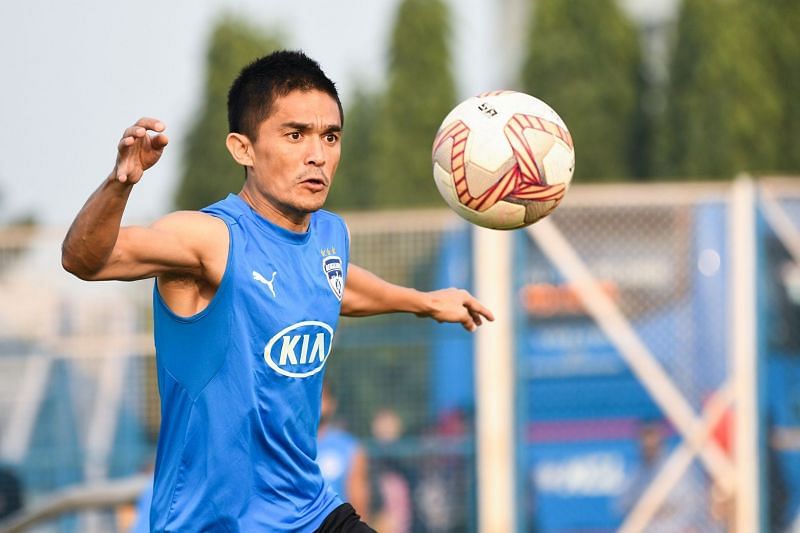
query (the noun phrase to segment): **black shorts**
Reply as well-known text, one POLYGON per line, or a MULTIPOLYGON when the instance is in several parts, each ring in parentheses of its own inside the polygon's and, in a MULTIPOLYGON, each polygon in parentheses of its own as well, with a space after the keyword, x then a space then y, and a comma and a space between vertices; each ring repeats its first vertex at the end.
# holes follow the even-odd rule
POLYGON ((336 508, 329 514, 315 533, 376 533, 376 531, 360 520, 360 517, 349 503, 344 503, 336 508))

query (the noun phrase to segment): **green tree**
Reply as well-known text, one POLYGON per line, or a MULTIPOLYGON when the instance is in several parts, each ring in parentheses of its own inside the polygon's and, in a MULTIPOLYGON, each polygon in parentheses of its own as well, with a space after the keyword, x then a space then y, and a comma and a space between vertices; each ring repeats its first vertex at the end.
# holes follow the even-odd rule
POLYGON ((800 39, 797 32, 800 27, 800 3, 795 0, 749 0, 750 11, 759 21, 759 40, 765 44, 766 63, 779 94, 781 113, 781 120, 779 129, 775 131, 773 140, 780 148, 775 170, 794 173, 800 172, 800 97, 800 39))
POLYGON ((729 178, 742 171, 772 170, 778 161, 779 149, 775 134, 780 125, 781 101, 765 60, 765 45, 758 37, 758 28, 742 0, 684 0, 679 16, 667 90, 666 107, 660 126, 657 166, 662 175, 707 178, 729 178))
POLYGON ((373 207, 374 192, 379 173, 376 169, 375 141, 376 117, 380 104, 380 95, 362 90, 355 92, 352 105, 345 112, 346 117, 342 139, 341 161, 326 203, 326 207, 334 210, 341 209, 365 209, 373 207))
POLYGON ((204 97, 197 118, 188 135, 184 157, 184 170, 175 197, 175 206, 180 209, 197 209, 221 199, 230 192, 238 192, 243 184, 244 172, 231 158, 225 146, 225 138, 228 132, 227 113, 227 92, 231 84, 242 68, 257 58, 267 54, 280 47, 280 39, 266 34, 263 30, 231 17, 224 17, 214 29, 208 48, 204 97))
POLYGON ((455 104, 455 85, 451 71, 449 9, 444 0, 403 0, 398 10, 392 35, 389 56, 388 86, 379 111, 374 136, 376 155, 373 171, 377 177, 373 193, 373 207, 390 206, 443 205, 432 177, 431 151, 433 140, 442 120, 455 104))
POLYGON ((528 42, 521 73, 522 90, 542 99, 555 109, 569 127, 576 149, 575 177, 579 180, 617 180, 633 176, 637 152, 645 149, 639 134, 642 67, 640 47, 636 28, 620 9, 615 0, 566 1, 562 0, 537 0, 531 14, 532 19, 528 27, 528 42))

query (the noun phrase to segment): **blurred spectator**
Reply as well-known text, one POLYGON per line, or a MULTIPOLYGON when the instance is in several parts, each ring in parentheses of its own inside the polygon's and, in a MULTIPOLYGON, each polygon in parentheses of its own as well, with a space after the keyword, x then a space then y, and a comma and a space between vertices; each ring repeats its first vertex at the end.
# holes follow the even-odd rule
POLYGON ((153 486, 154 478, 153 471, 154 465, 150 461, 140 473, 147 474, 147 482, 135 502, 121 506, 117 510, 117 530, 129 533, 150 533, 150 511, 153 492, 153 486))
POLYGON ((337 399, 329 382, 323 384, 320 423, 318 430, 317 461, 325 479, 340 496, 343 500, 351 504, 364 522, 369 522, 370 494, 368 460, 365 451, 356 438, 334 423, 338 405, 337 399))
MULTIPOLYGON (((668 495, 656 511, 646 529, 650 533, 710 532, 719 530, 719 526, 712 522, 709 512, 710 505, 706 485, 694 468, 690 467, 683 475, 678 484, 672 487, 668 495)), ((622 511, 626 514, 631 511, 664 466, 668 456, 664 440, 664 425, 658 422, 646 421, 640 426, 638 435, 640 454, 640 463, 620 497, 619 503, 622 511)))
POLYGON ((465 508, 467 504, 469 489, 467 475, 469 468, 463 449, 469 432, 467 416, 461 409, 454 409, 441 415, 426 437, 426 448, 428 452, 423 457, 419 476, 413 492, 415 515, 414 531, 423 531, 427 533, 444 533, 468 531, 470 526, 465 508))
POLYGON ((396 457, 398 451, 397 446, 404 430, 403 422, 397 413, 388 407, 376 412, 371 423, 371 430, 378 452, 378 457, 375 461, 375 478, 378 489, 378 510, 373 520, 374 528, 382 533, 409 533, 413 529, 412 487, 409 470, 400 458, 396 457))
POLYGON ((0 466, 0 520, 21 509, 23 505, 22 485, 18 477, 10 468, 0 466))
POLYGON ((135 521, 129 533, 150 533, 150 516, 151 504, 153 493, 153 482, 152 471, 151 476, 145 488, 137 499, 135 511, 135 521))

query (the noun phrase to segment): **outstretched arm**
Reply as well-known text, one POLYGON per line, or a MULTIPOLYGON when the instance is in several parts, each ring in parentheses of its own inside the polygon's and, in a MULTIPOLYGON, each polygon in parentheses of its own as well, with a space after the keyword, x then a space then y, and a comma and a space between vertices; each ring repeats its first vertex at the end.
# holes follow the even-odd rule
POLYGON ((133 186, 140 180, 144 172, 159 160, 169 139, 162 133, 166 127, 160 121, 150 118, 142 118, 125 130, 119 142, 116 162, 113 170, 102 184, 89 198, 73 222, 62 245, 62 264, 66 270, 84 279, 94 279, 107 263, 119 237, 121 219, 133 186), (147 131, 152 131, 156 134, 151 137, 147 131))
POLYGON ((150 277, 168 272, 179 272, 199 276, 204 275, 203 263, 204 247, 216 237, 228 239, 222 222, 200 213, 175 213, 163 218, 149 227, 120 227, 121 219, 133 186, 142 178, 143 173, 159 160, 168 142, 162 122, 151 118, 143 118, 125 130, 119 143, 116 163, 112 172, 87 201, 73 222, 62 244, 62 264, 66 270, 83 279, 92 280, 130 280, 150 277))
POLYGON ((430 317, 440 322, 461 323, 464 328, 473 332, 485 319, 494 320, 494 315, 466 290, 451 288, 428 292, 424 292, 390 283, 362 268, 350 263, 342 303, 341 314, 345 316, 367 316, 395 312, 409 312, 421 317, 430 317))

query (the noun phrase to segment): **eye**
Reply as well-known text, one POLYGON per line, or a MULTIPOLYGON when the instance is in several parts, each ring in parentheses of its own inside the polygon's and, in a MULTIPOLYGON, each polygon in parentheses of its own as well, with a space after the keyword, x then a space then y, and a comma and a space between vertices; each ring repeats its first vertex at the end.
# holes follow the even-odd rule
POLYGON ((288 134, 289 138, 293 140, 300 140, 301 138, 301 133, 297 131, 295 131, 288 134))
POLYGON ((339 139, 339 135, 333 133, 329 133, 325 135, 325 141, 331 144, 335 144, 339 139))

